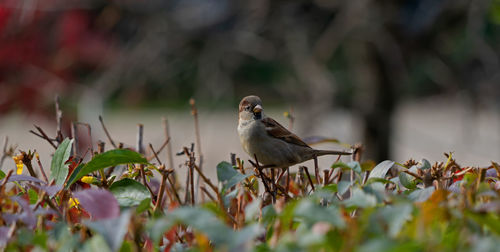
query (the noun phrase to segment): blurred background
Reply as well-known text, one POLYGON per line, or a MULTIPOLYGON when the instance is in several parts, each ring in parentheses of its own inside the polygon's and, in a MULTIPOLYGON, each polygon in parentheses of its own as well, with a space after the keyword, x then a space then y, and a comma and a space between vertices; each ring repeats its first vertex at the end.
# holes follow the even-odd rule
MULTIPOLYGON (((138 123, 144 123, 144 142, 159 147, 165 140, 160 118, 164 116, 169 120, 174 152, 195 142, 193 117, 190 113, 189 98, 193 97, 199 109, 201 144, 206 169, 212 170, 219 161, 228 160, 231 152, 248 159, 241 149, 236 131, 238 103, 242 97, 252 94, 259 95, 263 100, 266 113, 288 127, 289 121, 283 113, 289 111, 295 119, 292 130, 302 137, 321 136, 352 144, 362 142, 365 148, 363 159, 404 161, 410 158, 444 161, 443 153, 452 151, 460 164, 487 166, 490 160, 500 161, 500 0, 350 0, 317 0, 313 1, 289 0, 146 0, 1 0, 0 5, 0 138, 9 137, 9 144, 17 144, 20 150, 37 149, 47 168, 53 148, 43 140, 27 132, 37 124, 53 138, 56 128, 54 97, 59 94, 64 115, 63 134, 70 136, 70 122, 83 122, 91 124, 93 145, 99 139, 107 141, 97 117, 102 115, 113 140, 134 147, 138 123)), ((323 144, 317 148, 342 149, 341 145, 323 144)), ((336 157, 325 157, 320 161, 325 165, 331 164, 336 157)), ((89 147, 89 140, 80 142, 82 151, 89 147)), ((86 128, 80 128, 79 135, 87 136, 86 128)), ((182 163, 185 157, 177 157, 176 165, 182 163)), ((8 160, 4 165, 13 166, 15 162, 8 160)))

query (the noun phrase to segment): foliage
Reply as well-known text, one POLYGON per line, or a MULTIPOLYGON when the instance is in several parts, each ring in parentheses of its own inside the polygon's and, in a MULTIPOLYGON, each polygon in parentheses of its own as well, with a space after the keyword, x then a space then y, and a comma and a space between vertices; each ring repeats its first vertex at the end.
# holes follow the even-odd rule
MULTIPOLYGON (((180 169, 167 169, 158 156, 151 145, 152 155, 141 154, 133 150, 117 148, 106 151, 102 147, 86 162, 71 149, 78 142, 74 139, 55 138, 55 152, 52 163, 50 181, 45 175, 43 167, 39 167, 41 174, 25 175, 14 174, 18 167, 0 173, 0 247, 8 251, 25 250, 146 251, 175 251, 179 250, 216 251, 287 251, 291 250, 306 251, 390 251, 495 250, 500 244, 500 193, 499 165, 493 161, 489 167, 462 167, 447 153, 445 161, 432 164, 423 158, 419 163, 411 159, 402 164, 387 160, 375 165, 369 162, 360 162, 361 150, 359 146, 352 147, 357 154, 352 162, 345 163, 338 161, 321 174, 310 174, 307 167, 300 167, 297 172, 265 170, 251 160, 252 166, 245 167, 240 159, 235 158, 232 163, 222 162, 217 165, 217 184, 203 174, 192 147, 179 152, 188 159, 180 169), (188 184, 181 186, 178 175, 186 171, 188 184), (193 177, 196 173, 201 176, 200 184, 195 184, 193 177), (204 195, 196 195, 195 188, 204 195)), ((33 168, 31 162, 36 155, 29 152, 14 156, 25 166, 33 168)))

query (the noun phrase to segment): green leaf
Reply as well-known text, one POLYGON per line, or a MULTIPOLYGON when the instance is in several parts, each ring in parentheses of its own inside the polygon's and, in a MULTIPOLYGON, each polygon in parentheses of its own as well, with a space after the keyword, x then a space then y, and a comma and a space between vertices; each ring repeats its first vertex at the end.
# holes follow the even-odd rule
POLYGON ((217 175, 218 181, 223 183, 224 187, 224 189, 230 188, 237 184, 246 178, 252 175, 253 174, 242 174, 233 168, 233 167, 230 163, 223 161, 224 162, 220 162, 217 166, 217 175))
POLYGON ((66 138, 58 147, 55 152, 51 162, 51 171, 50 178, 55 180, 56 185, 62 185, 66 179, 68 172, 68 168, 69 164, 65 164, 69 158, 71 153, 72 145, 74 140, 72 139, 66 138))
POLYGON ((421 170, 430 169, 431 167, 431 163, 426 159, 421 159, 421 160, 417 166, 418 169, 423 169, 421 170))
POLYGON ((371 171, 368 179, 373 178, 385 178, 385 176, 389 170, 394 164, 395 163, 394 161, 386 160, 376 165, 378 166, 374 167, 372 171, 371 171))
POLYGON ((303 218, 310 223, 313 224, 317 222, 327 222, 339 228, 345 228, 345 223, 340 213, 339 209, 331 206, 329 207, 324 207, 314 203, 308 199, 302 199, 298 204, 295 209, 295 216, 303 218))
POLYGON ((79 164, 73 171, 70 176, 69 175, 68 181, 65 186, 65 189, 67 189, 71 186, 70 185, 77 181, 76 177, 80 171, 81 171, 84 166, 84 164, 79 164))
POLYGON ((388 232, 389 236, 395 238, 399 233, 406 222, 411 219, 412 215, 413 208, 411 204, 405 203, 397 204, 392 206, 390 205, 384 207, 379 210, 376 217, 380 216, 384 219, 387 224, 389 228, 388 232))
POLYGON ((372 177, 374 178, 369 178, 366 183, 367 185, 373 183, 378 182, 383 184, 387 184, 390 183, 394 184, 394 182, 383 178, 372 177))
POLYGON ((411 200, 415 202, 423 202, 427 200, 432 194, 435 190, 436 189, 432 186, 424 189, 418 189, 409 194, 408 197, 411 200))
POLYGON ((147 210, 151 207, 151 198, 147 198, 143 200, 142 200, 140 204, 137 206, 136 211, 137 213, 141 213, 147 210))
POLYGON ((126 178, 114 183, 108 188, 115 197, 119 203, 120 207, 127 207, 138 206, 142 204, 140 203, 147 204, 142 202, 147 199, 151 200, 151 195, 148 189, 142 184, 132 179, 126 178))
POLYGON ((338 162, 334 163, 331 167, 332 169, 340 167, 343 169, 341 170, 354 170, 357 174, 361 173, 362 170, 360 165, 359 162, 355 161, 354 161, 347 163, 348 164, 342 162, 338 162))
POLYGON ((85 252, 91 252, 95 251, 106 252, 111 252, 111 251, 104 238, 100 235, 94 235, 93 237, 89 239, 84 243, 82 251, 85 252))
POLYGON ((339 192, 338 191, 338 189, 337 184, 329 184, 325 186, 320 189, 333 193, 339 192))
POLYGON ((2 171, 0 169, 0 179, 1 179, 5 178, 6 174, 2 171))
POLYGON ((483 226, 489 229, 494 233, 497 235, 500 235, 500 219, 496 213, 487 213, 483 214, 475 213, 470 211, 466 211, 466 216, 473 220, 482 226, 483 226))
POLYGON ((71 185, 82 177, 92 172, 109 167, 124 164, 134 163, 135 164, 148 164, 147 160, 140 154, 134 151, 126 149, 114 149, 95 156, 92 160, 82 167, 82 169, 69 181, 67 186, 71 185))
POLYGON ((28 192, 29 200, 30 204, 34 204, 36 203, 38 199, 38 195, 36 191, 30 188, 29 190, 28 188, 28 192))
MULTIPOLYGON (((402 185, 406 188, 411 189, 415 189, 417 184, 417 182, 416 178, 404 172, 400 172, 399 175, 399 179, 402 185)), ((414 173, 417 173, 418 168, 416 167, 418 166, 413 166, 408 170, 414 173)))
POLYGON ((358 188, 353 188, 353 192, 351 197, 343 202, 348 207, 353 207, 351 206, 363 208, 372 207, 376 205, 377 201, 376 197, 373 195, 364 192, 362 189, 358 188))

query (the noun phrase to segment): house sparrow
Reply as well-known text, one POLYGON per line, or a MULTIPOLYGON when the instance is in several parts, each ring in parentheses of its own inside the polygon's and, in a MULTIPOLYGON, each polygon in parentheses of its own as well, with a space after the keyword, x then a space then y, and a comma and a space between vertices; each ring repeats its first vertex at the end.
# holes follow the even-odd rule
POLYGON ((309 146, 297 136, 289 131, 273 119, 264 115, 261 99, 257 96, 247 96, 240 101, 239 108, 239 117, 238 132, 243 149, 252 157, 257 156, 258 161, 266 167, 284 168, 324 155, 350 155, 350 152, 323 150, 314 149, 309 146))

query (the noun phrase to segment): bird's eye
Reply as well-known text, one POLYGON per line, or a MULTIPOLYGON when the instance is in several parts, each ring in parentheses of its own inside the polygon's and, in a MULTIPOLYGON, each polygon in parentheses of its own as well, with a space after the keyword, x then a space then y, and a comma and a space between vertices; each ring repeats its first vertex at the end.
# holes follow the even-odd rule
POLYGON ((246 106, 245 109, 246 111, 250 111, 251 107, 250 106, 246 106))

